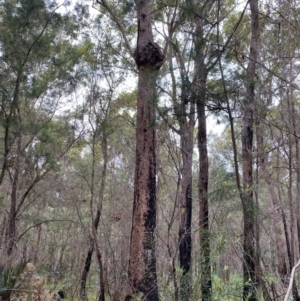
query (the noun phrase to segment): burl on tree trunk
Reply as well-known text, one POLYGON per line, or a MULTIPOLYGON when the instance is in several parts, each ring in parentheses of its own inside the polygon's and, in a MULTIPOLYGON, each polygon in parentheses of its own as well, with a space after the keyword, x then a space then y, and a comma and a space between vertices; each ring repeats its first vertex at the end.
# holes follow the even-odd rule
POLYGON ((136 143, 136 157, 133 213, 130 249, 129 272, 129 279, 133 292, 143 296, 143 300, 150 301, 159 301, 157 285, 155 245, 156 211, 156 152, 155 125, 157 96, 156 89, 156 82, 158 71, 163 63, 164 57, 160 48, 154 41, 151 26, 151 18, 150 1, 136 1, 138 24, 138 34, 137 47, 134 54, 134 58, 138 68, 138 85, 137 108, 136 143))
POLYGON ((160 68, 163 64, 164 56, 158 44, 154 42, 148 41, 146 41, 139 44, 134 54, 135 56, 135 61, 138 67, 142 66, 143 65, 147 65, 147 64, 151 66, 157 70, 161 69, 160 68))

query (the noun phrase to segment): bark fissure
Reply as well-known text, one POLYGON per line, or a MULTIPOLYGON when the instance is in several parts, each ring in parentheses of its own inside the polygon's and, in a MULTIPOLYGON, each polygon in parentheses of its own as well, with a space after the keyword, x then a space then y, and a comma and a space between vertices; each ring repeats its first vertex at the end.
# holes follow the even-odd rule
POLYGON ((136 130, 136 160, 134 190, 134 197, 130 251, 129 267, 128 274, 133 293, 142 294, 143 298, 148 301, 159 301, 157 283, 155 247, 156 209, 156 134, 155 124, 156 101, 156 81, 159 69, 162 65, 164 57, 158 45, 154 42, 151 24, 151 14, 150 7, 151 1, 143 1, 141 0, 136 2, 138 25, 138 32, 137 47, 134 56, 138 69, 137 121, 136 130))

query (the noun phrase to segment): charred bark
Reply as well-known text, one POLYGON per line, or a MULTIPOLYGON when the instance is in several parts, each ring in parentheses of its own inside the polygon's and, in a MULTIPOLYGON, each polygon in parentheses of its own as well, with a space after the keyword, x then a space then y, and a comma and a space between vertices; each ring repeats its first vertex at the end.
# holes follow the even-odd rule
POLYGON ((153 96, 155 93, 155 75, 150 73, 148 69, 140 66, 139 73, 138 110, 137 118, 136 151, 135 185, 134 198, 133 215, 131 239, 129 269, 129 276, 130 282, 134 290, 143 294, 148 301, 158 300, 156 271, 155 244, 154 232, 156 225, 156 164, 154 115, 155 107, 153 96))
POLYGON ((151 1, 136 1, 138 24, 138 31, 137 48, 135 52, 135 58, 138 68, 138 79, 137 116, 136 141, 136 160, 134 190, 134 197, 132 227, 130 248, 129 271, 129 280, 134 293, 142 294, 146 301, 159 301, 157 285, 155 245, 156 211, 156 162, 155 123, 156 101, 156 79, 164 58, 158 46, 154 41, 151 26, 151 12, 150 7, 151 1))
POLYGON ((80 299, 82 300, 86 300, 86 284, 87 278, 91 265, 92 257, 94 250, 94 242, 92 241, 91 240, 90 244, 86 259, 85 260, 84 267, 81 275, 80 292, 80 299))
MULTIPOLYGON (((209 223, 208 191, 208 165, 207 142, 206 117, 205 114, 205 89, 203 89, 199 92, 201 93, 197 104, 198 122, 198 139, 199 161, 199 182, 198 186, 199 194, 199 208, 200 206, 199 215, 200 241, 200 245, 201 273, 201 284, 202 300, 207 301, 211 300, 212 296, 211 290, 212 286, 211 275, 210 244, 209 223)), ((205 86, 206 81, 204 80, 202 85, 205 86)))
POLYGON ((193 147, 194 145, 193 140, 194 120, 192 112, 190 123, 185 116, 181 116, 180 127, 182 165, 183 163, 182 172, 181 192, 180 199, 180 213, 179 236, 179 263, 182 270, 182 274, 180 282, 180 300, 188 300, 191 292, 191 279, 190 274, 192 243, 191 235, 192 213, 192 164, 193 147))

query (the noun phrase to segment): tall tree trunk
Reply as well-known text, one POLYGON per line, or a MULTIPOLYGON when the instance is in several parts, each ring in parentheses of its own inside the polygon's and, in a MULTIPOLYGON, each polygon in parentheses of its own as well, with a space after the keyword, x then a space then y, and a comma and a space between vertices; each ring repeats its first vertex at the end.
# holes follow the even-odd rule
POLYGON ((276 253, 276 261, 275 259, 276 267, 276 271, 280 277, 281 280, 284 285, 286 284, 286 278, 288 270, 287 271, 286 256, 286 250, 284 247, 283 231, 283 227, 282 216, 280 208, 281 207, 275 191, 274 184, 271 178, 271 175, 266 166, 267 162, 267 156, 263 166, 264 176, 267 186, 270 200, 271 212, 271 216, 270 214, 271 219, 272 231, 271 237, 272 245, 276 253))
POLYGON ((208 163, 207 140, 206 117, 205 111, 206 105, 206 85, 208 70, 204 60, 205 56, 204 52, 205 44, 205 40, 203 30, 203 19, 197 17, 195 22, 196 26, 195 33, 195 72, 193 89, 198 117, 198 132, 197 137, 199 156, 199 178, 198 183, 199 205, 199 216, 200 250, 201 272, 201 285, 202 301, 210 301, 212 297, 211 265, 210 252, 209 218, 208 197, 208 163))
POLYGON ((11 192, 10 209, 8 219, 7 229, 6 233, 7 251, 7 255, 10 256, 12 255, 15 246, 16 240, 16 228, 17 206, 18 191, 20 166, 21 144, 22 139, 20 135, 17 139, 17 151, 14 163, 12 167, 13 170, 12 175, 12 185, 11 192))
MULTIPOLYGON (((263 152, 264 146, 264 134, 263 130, 258 122, 256 130, 257 139, 258 159, 257 166, 260 166, 262 171, 261 175, 259 177, 263 178, 267 186, 267 190, 269 195, 270 205, 271 211, 270 209, 271 229, 270 237, 271 253, 274 249, 274 258, 271 259, 273 269, 272 273, 273 272, 278 274, 283 285, 287 284, 286 283, 287 270, 286 257, 286 250, 284 240, 283 232, 284 224, 282 220, 280 200, 275 191, 276 183, 272 178, 272 174, 269 170, 269 155, 263 152)), ((272 282, 271 286, 272 290, 273 298, 277 300, 278 296, 276 287, 281 283, 272 282)), ((262 286, 263 290, 266 286, 264 282, 261 273, 259 275, 259 284, 262 286)), ((270 299, 269 293, 263 291, 265 296, 266 301, 270 299)), ((275 165, 278 166, 279 162, 275 165)))
POLYGON ((87 255, 85 260, 84 267, 81 274, 80 291, 80 299, 82 300, 86 300, 86 285, 87 279, 91 264, 92 257, 94 249, 94 242, 91 238, 90 240, 90 244, 87 255))
MULTIPOLYGON (((265 102, 259 96, 255 103, 255 119, 256 145, 257 151, 256 160, 255 183, 255 204, 256 208, 259 208, 260 179, 262 178, 266 171, 265 164, 266 166, 268 156, 266 154, 264 150, 264 129, 261 120, 265 120, 266 116, 267 107, 265 102), (263 173, 259 172, 262 168, 263 173)), ((260 228, 261 222, 260 215, 256 213, 256 220, 255 222, 256 226, 255 230, 256 246, 256 264, 255 262, 257 268, 256 273, 258 282, 256 283, 262 288, 263 296, 266 301, 271 301, 271 296, 268 291, 267 284, 264 277, 261 264, 261 260, 260 235, 260 228)), ((268 99, 272 99, 272 95, 270 95, 268 99)), ((272 222, 275 219, 271 217, 272 222)), ((280 222, 279 225, 280 228, 280 222)))
MULTIPOLYGON (((191 111, 190 121, 187 120, 186 114, 181 118, 180 123, 181 154, 182 156, 182 174, 180 202, 180 213, 179 236, 179 263, 182 270, 182 274, 180 286, 180 299, 183 301, 189 300, 191 289, 191 279, 190 275, 192 243, 191 234, 192 212, 192 161, 194 142, 193 143, 194 121, 194 113, 191 111)), ((195 109, 191 103, 192 110, 195 109)), ((185 107, 184 103, 181 105, 185 107)))
POLYGON ((206 77, 201 80, 199 94, 197 98, 198 127, 198 140, 199 162, 199 181, 198 185, 199 197, 199 204, 200 208, 199 213, 200 247, 201 271, 201 284, 202 300, 207 301, 211 300, 212 296, 211 270, 210 249, 209 220, 208 193, 208 165, 207 142, 206 117, 205 110, 205 97, 206 77))
POLYGON ((159 300, 157 284, 155 248, 156 206, 156 158, 155 135, 155 117, 157 96, 156 93, 156 82, 158 71, 162 65, 163 61, 163 56, 158 45, 154 43, 151 25, 151 11, 150 7, 151 1, 143 0, 136 1, 138 25, 138 32, 137 47, 135 53, 135 60, 138 67, 138 85, 137 108, 136 147, 136 160, 134 190, 134 197, 132 227, 130 247, 129 272, 129 280, 134 293, 141 293, 145 301, 155 301, 159 300))
MULTIPOLYGON (((107 170, 108 156, 108 152, 107 139, 105 133, 101 145, 102 152, 103 158, 103 163, 98 201, 97 208, 96 216, 93 222, 93 236, 90 240, 90 243, 81 276, 80 291, 80 296, 81 300, 86 300, 86 285, 88 274, 91 266, 93 251, 94 253, 96 235, 100 220, 101 214, 104 195, 106 176, 107 170)), ((100 272, 100 285, 101 289, 100 298, 104 298, 104 287, 103 274, 102 276, 103 269, 101 266, 102 262, 102 258, 99 245, 98 244, 97 251, 97 256, 100 272), (102 291, 103 288, 103 293, 102 291)), ((105 299, 100 299, 103 300, 105 299)))
POLYGON ((291 101, 291 111, 292 109, 291 115, 293 127, 293 135, 295 139, 295 155, 296 183, 296 190, 297 194, 296 209, 296 217, 298 242, 299 253, 300 251, 300 200, 300 157, 298 133, 298 129, 297 114, 295 108, 295 102, 293 98, 291 101))
POLYGON ((257 282, 256 275, 256 250, 255 245, 256 241, 255 236, 255 213, 256 215, 255 202, 253 196, 253 120, 254 98, 256 63, 258 59, 259 45, 259 37, 260 33, 259 28, 259 17, 258 0, 250 0, 251 20, 251 35, 249 59, 247 70, 247 76, 245 84, 246 90, 246 96, 245 101, 243 104, 243 118, 242 141, 243 180, 243 188, 242 199, 244 223, 243 259, 243 272, 244 276, 243 297, 244 300, 256 301, 258 299, 256 291, 257 282))
POLYGON ((105 290, 104 273, 103 262, 102 255, 99 244, 97 238, 95 240, 96 253, 99 269, 99 278, 100 290, 99 301, 105 301, 105 290))
MULTIPOLYGON (((299 194, 300 190, 300 171, 299 150, 299 146, 297 125, 295 108, 294 101, 295 103, 294 86, 294 77, 293 72, 294 67, 293 60, 295 56, 295 52, 292 48, 291 21, 292 23, 291 17, 293 8, 292 1, 288 1, 288 10, 289 12, 287 28, 288 30, 288 45, 289 67, 289 75, 290 87, 287 91, 287 95, 289 116, 290 130, 291 134, 289 135, 290 153, 291 162, 290 171, 290 180, 291 192, 293 187, 292 170, 295 169, 296 171, 296 192, 297 192, 295 196, 296 200, 296 209, 293 205, 292 192, 291 193, 290 203, 291 211, 291 246, 292 250, 294 259, 294 266, 295 264, 296 250, 294 250, 294 246, 297 242, 292 232, 295 224, 296 228, 295 234, 298 238, 298 249, 300 249, 300 219, 299 215, 300 211, 300 204, 299 206, 300 196, 299 194), (292 142, 294 141, 295 147, 295 154, 293 154, 292 147, 293 147, 292 142), (295 217, 293 216, 295 210, 295 217), (292 163, 293 158, 294 158, 294 162, 292 163)), ((294 281, 293 286, 293 297, 296 301, 300 301, 300 298, 296 284, 296 281, 294 281)))
MULTIPOLYGON (((194 141, 195 113, 195 101, 191 97, 190 85, 187 79, 186 71, 184 65, 181 54, 177 56, 177 60, 180 62, 181 84, 181 91, 180 104, 177 100, 177 88, 172 59, 173 55, 172 49, 173 45, 170 42, 169 49, 169 67, 172 81, 173 93, 173 100, 176 116, 179 122, 179 127, 180 143, 182 163, 180 187, 179 204, 180 209, 179 214, 179 233, 178 237, 179 241, 179 264, 182 272, 180 280, 180 300, 184 301, 189 300, 191 292, 191 277, 190 272, 191 264, 192 242, 191 234, 192 214, 192 172, 194 141)), ((169 35, 171 41, 172 33, 172 28, 170 27, 169 35)), ((173 267, 174 271, 173 275, 176 277, 175 264, 173 267)), ((176 289, 177 287, 177 282, 173 282, 176 289)), ((176 53, 178 54, 179 49, 176 49, 176 53)), ((178 296, 177 291, 174 296, 178 296)))
MULTIPOLYGON (((299 148, 298 133, 298 129, 297 131, 298 125, 296 119, 296 114, 294 100, 293 98, 291 102, 292 110, 292 114, 293 132, 295 139, 295 153, 296 159, 295 157, 296 163, 295 161, 296 171, 296 197, 297 195, 296 204, 296 222, 297 228, 298 248, 300 254, 300 201, 300 157, 299 148)), ((294 289, 295 295, 297 296, 294 296, 295 300, 299 300, 300 299, 298 293, 298 291, 294 289)))
MULTIPOLYGON (((291 100, 290 97, 292 96, 288 93, 287 97, 288 113, 289 132, 288 137, 288 170, 289 174, 288 197, 288 202, 290 214, 290 251, 291 249, 290 256, 290 273, 295 264, 295 225, 296 227, 293 199, 293 176, 294 172, 293 159, 293 134, 292 115, 291 100)), ((292 289, 293 295, 294 300, 299 301, 300 299, 295 281, 293 281, 293 285, 292 289)))

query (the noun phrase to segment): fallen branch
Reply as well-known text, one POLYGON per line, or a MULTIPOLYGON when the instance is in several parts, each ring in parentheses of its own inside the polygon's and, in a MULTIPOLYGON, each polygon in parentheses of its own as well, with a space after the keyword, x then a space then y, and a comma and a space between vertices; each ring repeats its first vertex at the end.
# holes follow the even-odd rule
POLYGON ((295 266, 293 268, 291 274, 290 280, 289 282, 289 286, 287 292, 285 296, 284 301, 288 301, 289 296, 292 289, 293 284, 294 280, 294 277, 296 269, 300 266, 300 259, 295 266))

